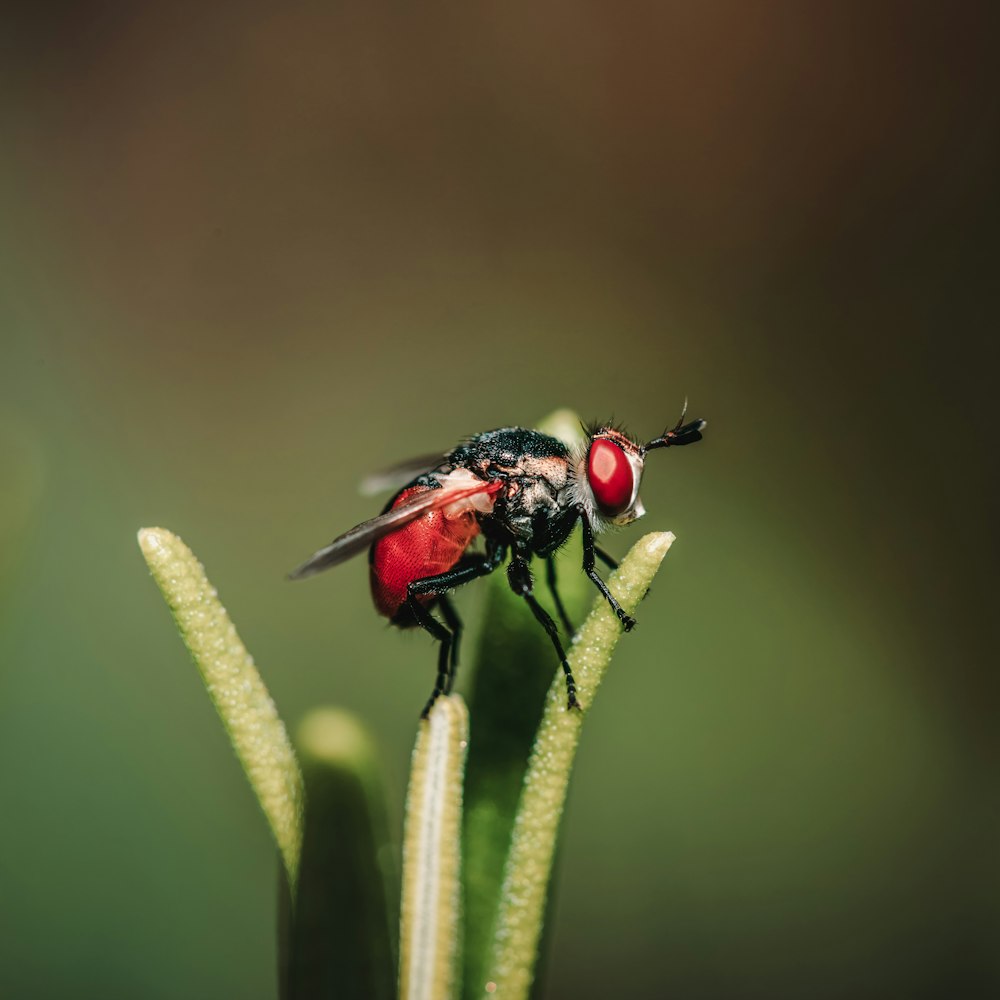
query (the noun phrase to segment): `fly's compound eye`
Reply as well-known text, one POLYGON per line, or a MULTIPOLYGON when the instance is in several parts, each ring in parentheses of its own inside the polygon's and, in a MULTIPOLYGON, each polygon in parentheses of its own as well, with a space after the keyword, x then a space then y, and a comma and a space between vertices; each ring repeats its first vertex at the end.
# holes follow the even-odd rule
POLYGON ((607 440, 599 439, 592 442, 589 452, 587 466, 587 477, 596 502, 602 513, 610 517, 618 516, 628 509, 631 504, 635 488, 635 478, 631 462, 621 448, 607 440))

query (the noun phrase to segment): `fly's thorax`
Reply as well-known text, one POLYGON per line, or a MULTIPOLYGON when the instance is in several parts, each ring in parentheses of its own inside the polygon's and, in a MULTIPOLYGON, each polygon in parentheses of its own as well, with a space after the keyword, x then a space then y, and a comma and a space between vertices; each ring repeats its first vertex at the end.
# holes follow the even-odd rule
POLYGON ((522 476, 508 480, 504 490, 502 508, 499 504, 496 513, 515 536, 527 541, 532 541, 538 524, 559 516, 563 509, 561 499, 566 491, 557 489, 545 478, 532 476, 522 476))
MULTIPOLYGON (((520 475, 537 481, 538 486, 546 492, 554 501, 565 489, 568 483, 569 471, 567 457, 553 455, 540 457, 534 456, 527 456, 520 463, 520 475)), ((538 498, 541 502, 541 492, 538 498)))
POLYGON ((528 461, 554 459, 566 462, 568 455, 567 447, 557 439, 537 431, 518 427, 507 427, 474 435, 453 450, 447 457, 451 464, 484 473, 490 469, 503 469, 515 472, 525 472, 524 464, 528 461))
POLYGON ((460 473, 502 484, 490 509, 480 512, 489 515, 511 538, 531 542, 536 531, 536 525, 556 517, 565 509, 568 481, 568 450, 558 440, 542 433, 522 428, 504 428, 474 436, 447 456, 454 476, 460 473))

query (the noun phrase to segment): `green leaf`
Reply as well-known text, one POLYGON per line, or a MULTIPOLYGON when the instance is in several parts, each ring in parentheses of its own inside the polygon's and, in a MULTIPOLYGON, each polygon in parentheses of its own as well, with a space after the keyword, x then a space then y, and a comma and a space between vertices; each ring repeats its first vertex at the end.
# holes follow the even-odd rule
POLYGON ((396 988, 394 948, 398 878, 383 869, 390 854, 381 772, 372 740, 357 718, 337 708, 323 708, 310 711, 298 729, 297 742, 305 783, 305 813, 298 889, 293 902, 286 891, 282 893, 280 955, 281 995, 288 1000, 311 1000, 318 997, 335 997, 339 1000, 391 1000, 396 988))
POLYGON ((421 721, 412 762, 406 813, 400 955, 400 1000, 445 1000, 452 996, 456 962, 460 949, 460 897, 462 788, 468 736, 468 711, 460 695, 439 696, 427 719, 421 721))
MULTIPOLYGON (((506 1000, 525 1000, 532 984, 559 827, 581 728, 623 629, 603 597, 598 597, 588 618, 576 636, 569 661, 575 675, 583 710, 568 712, 561 672, 552 681, 528 766, 507 859, 486 976, 476 995, 484 990, 506 1000)), ((609 579, 608 586, 626 612, 631 614, 647 591, 658 568, 675 537, 670 532, 649 534, 639 540, 609 579)))
POLYGON ((255 666, 198 560, 180 538, 163 528, 146 528, 138 531, 139 544, 151 572, 169 606, 183 640, 188 647, 277 842, 291 887, 296 885, 302 839, 303 780, 286 729, 255 666))

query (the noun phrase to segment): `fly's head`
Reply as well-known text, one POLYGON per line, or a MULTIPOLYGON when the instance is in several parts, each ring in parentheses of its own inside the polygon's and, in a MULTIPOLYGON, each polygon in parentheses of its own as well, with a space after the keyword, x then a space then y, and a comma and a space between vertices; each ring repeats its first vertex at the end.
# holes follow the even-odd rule
POLYGON ((570 501, 582 506, 595 530, 600 531, 629 524, 643 515, 645 510, 638 494, 646 454, 654 449, 687 444, 700 440, 705 421, 696 420, 684 425, 685 406, 680 419, 674 427, 642 446, 621 429, 610 425, 602 425, 586 428, 587 440, 570 461, 570 501))
POLYGON ((641 446, 620 429, 605 424, 587 428, 587 440, 571 459, 570 499, 584 508, 595 531, 626 525, 642 516, 645 512, 638 494, 643 470, 644 456, 641 446))

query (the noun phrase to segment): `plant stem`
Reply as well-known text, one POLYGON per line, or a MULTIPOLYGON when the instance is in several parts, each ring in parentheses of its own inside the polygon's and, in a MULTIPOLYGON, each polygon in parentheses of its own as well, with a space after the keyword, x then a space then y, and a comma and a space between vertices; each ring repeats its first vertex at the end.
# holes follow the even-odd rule
POLYGON ((445 1000, 452 995, 457 957, 460 952, 460 896, 462 787, 468 737, 468 711, 460 695, 440 696, 427 719, 421 721, 414 753, 407 799, 400 953, 400 1000, 445 1000))

